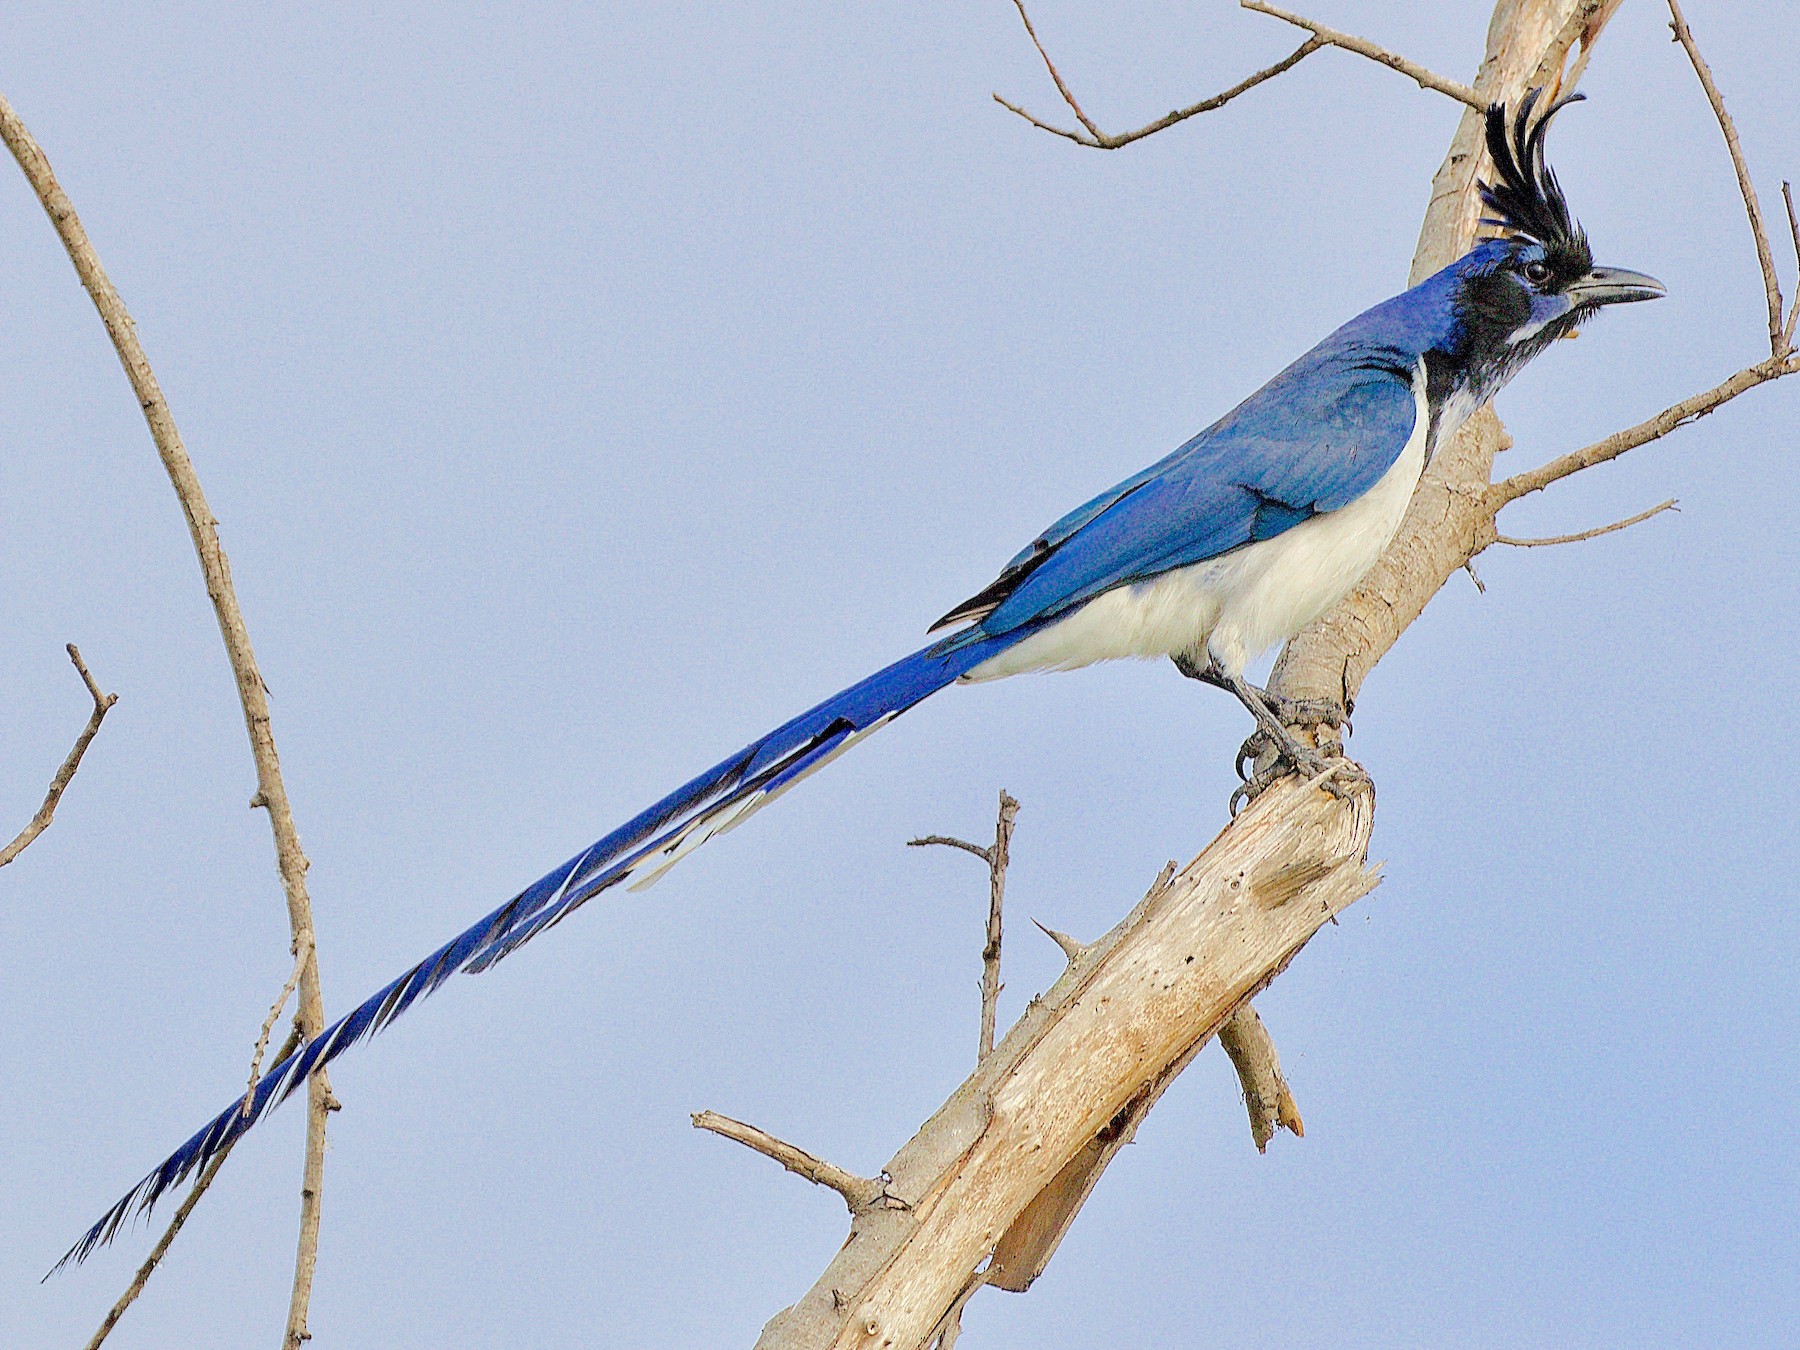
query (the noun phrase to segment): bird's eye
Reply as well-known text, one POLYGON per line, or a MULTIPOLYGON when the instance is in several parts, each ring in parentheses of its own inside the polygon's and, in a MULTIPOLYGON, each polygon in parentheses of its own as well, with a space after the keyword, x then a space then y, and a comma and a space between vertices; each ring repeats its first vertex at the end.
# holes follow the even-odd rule
POLYGON ((1523 275, 1528 281, 1534 284, 1541 284, 1549 278, 1550 270, 1545 262, 1538 260, 1534 260, 1524 264, 1523 275))

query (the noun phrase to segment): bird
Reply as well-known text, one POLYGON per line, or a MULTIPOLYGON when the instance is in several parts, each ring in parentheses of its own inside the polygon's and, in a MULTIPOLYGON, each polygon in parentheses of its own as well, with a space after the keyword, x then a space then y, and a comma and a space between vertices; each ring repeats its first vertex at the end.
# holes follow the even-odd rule
POLYGON ((177 1183, 218 1156, 319 1069, 460 973, 486 970, 614 885, 647 886, 709 839, 726 832, 906 711, 948 686, 1124 658, 1171 658, 1182 674, 1230 690, 1250 713, 1281 769, 1323 780, 1343 765, 1290 731, 1313 713, 1247 681, 1248 664, 1322 615, 1354 586, 1391 540, 1430 456, 1522 367, 1606 306, 1664 296, 1660 281, 1626 269, 1598 266, 1545 157, 1546 129, 1578 93, 1541 104, 1534 89, 1511 112, 1498 102, 1485 109, 1485 135, 1495 177, 1479 185, 1491 234, 1432 277, 1354 317, 1177 450, 1059 519, 1009 561, 991 584, 945 614, 927 632, 945 635, 813 707, 695 777, 495 909, 285 1057, 114 1204, 56 1263, 81 1262, 177 1183))

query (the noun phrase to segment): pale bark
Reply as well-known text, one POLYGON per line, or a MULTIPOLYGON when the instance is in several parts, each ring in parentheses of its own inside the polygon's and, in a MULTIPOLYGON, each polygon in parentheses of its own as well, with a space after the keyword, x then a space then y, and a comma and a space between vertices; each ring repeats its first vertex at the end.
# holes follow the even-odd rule
POLYGON ((1240 815, 1199 857, 1144 899, 1117 927, 1078 957, 937 1113, 887 1165, 888 1191, 904 1204, 867 1210, 854 1218, 850 1238, 810 1292, 766 1328, 758 1345, 766 1350, 806 1347, 917 1347, 927 1344, 989 1256, 988 1282, 1024 1289, 1041 1269, 1101 1171, 1179 1068, 1335 914, 1374 887, 1377 877, 1365 864, 1374 798, 1365 791, 1343 800, 1289 779, 1274 786, 1240 815))

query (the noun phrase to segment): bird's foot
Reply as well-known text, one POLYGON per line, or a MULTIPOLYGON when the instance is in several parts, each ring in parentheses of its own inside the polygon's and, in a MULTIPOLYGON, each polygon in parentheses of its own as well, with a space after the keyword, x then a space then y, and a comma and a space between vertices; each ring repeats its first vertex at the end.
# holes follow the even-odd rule
POLYGON ((1322 726, 1341 731, 1352 731, 1350 712, 1343 703, 1332 699, 1293 699, 1269 690, 1257 690, 1277 719, 1286 726, 1310 729, 1322 726))
MULTIPOLYGON (((1236 770, 1243 781, 1230 797, 1229 808, 1233 816, 1283 777, 1295 774, 1342 800, 1361 787, 1372 786, 1372 781, 1363 768, 1344 754, 1340 742, 1327 739, 1322 746, 1309 745, 1295 736, 1283 725, 1278 738, 1271 728, 1259 727, 1239 748, 1236 770), (1246 763, 1252 770, 1245 772, 1246 763)), ((1311 725, 1333 725, 1320 721, 1311 725)))

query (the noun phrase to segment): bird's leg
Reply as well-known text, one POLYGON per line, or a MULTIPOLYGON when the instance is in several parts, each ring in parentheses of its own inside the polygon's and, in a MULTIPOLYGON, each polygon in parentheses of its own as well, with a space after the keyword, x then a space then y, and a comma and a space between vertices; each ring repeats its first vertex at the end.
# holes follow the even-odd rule
MULTIPOLYGON (((1244 682, 1245 687, 1252 691, 1285 726, 1308 728, 1326 726, 1338 730, 1350 730, 1350 714, 1344 703, 1329 699, 1293 699, 1274 691, 1244 682)), ((1184 654, 1172 658, 1179 671, 1185 676, 1235 694, 1231 681, 1210 660, 1205 666, 1184 654)))
POLYGON ((1232 795, 1233 814, 1242 802, 1252 800, 1289 770, 1320 781, 1320 785, 1337 797, 1346 794, 1333 778, 1367 776, 1341 753, 1333 759, 1294 736, 1289 727, 1346 726, 1347 714, 1343 706, 1327 700, 1290 700, 1270 693, 1227 671, 1209 659, 1205 666, 1184 654, 1173 659, 1183 675, 1231 692, 1254 717, 1258 729, 1240 748, 1236 769, 1244 782, 1232 795), (1244 762, 1258 760, 1266 749, 1274 750, 1273 761, 1249 775, 1244 774, 1244 762))

